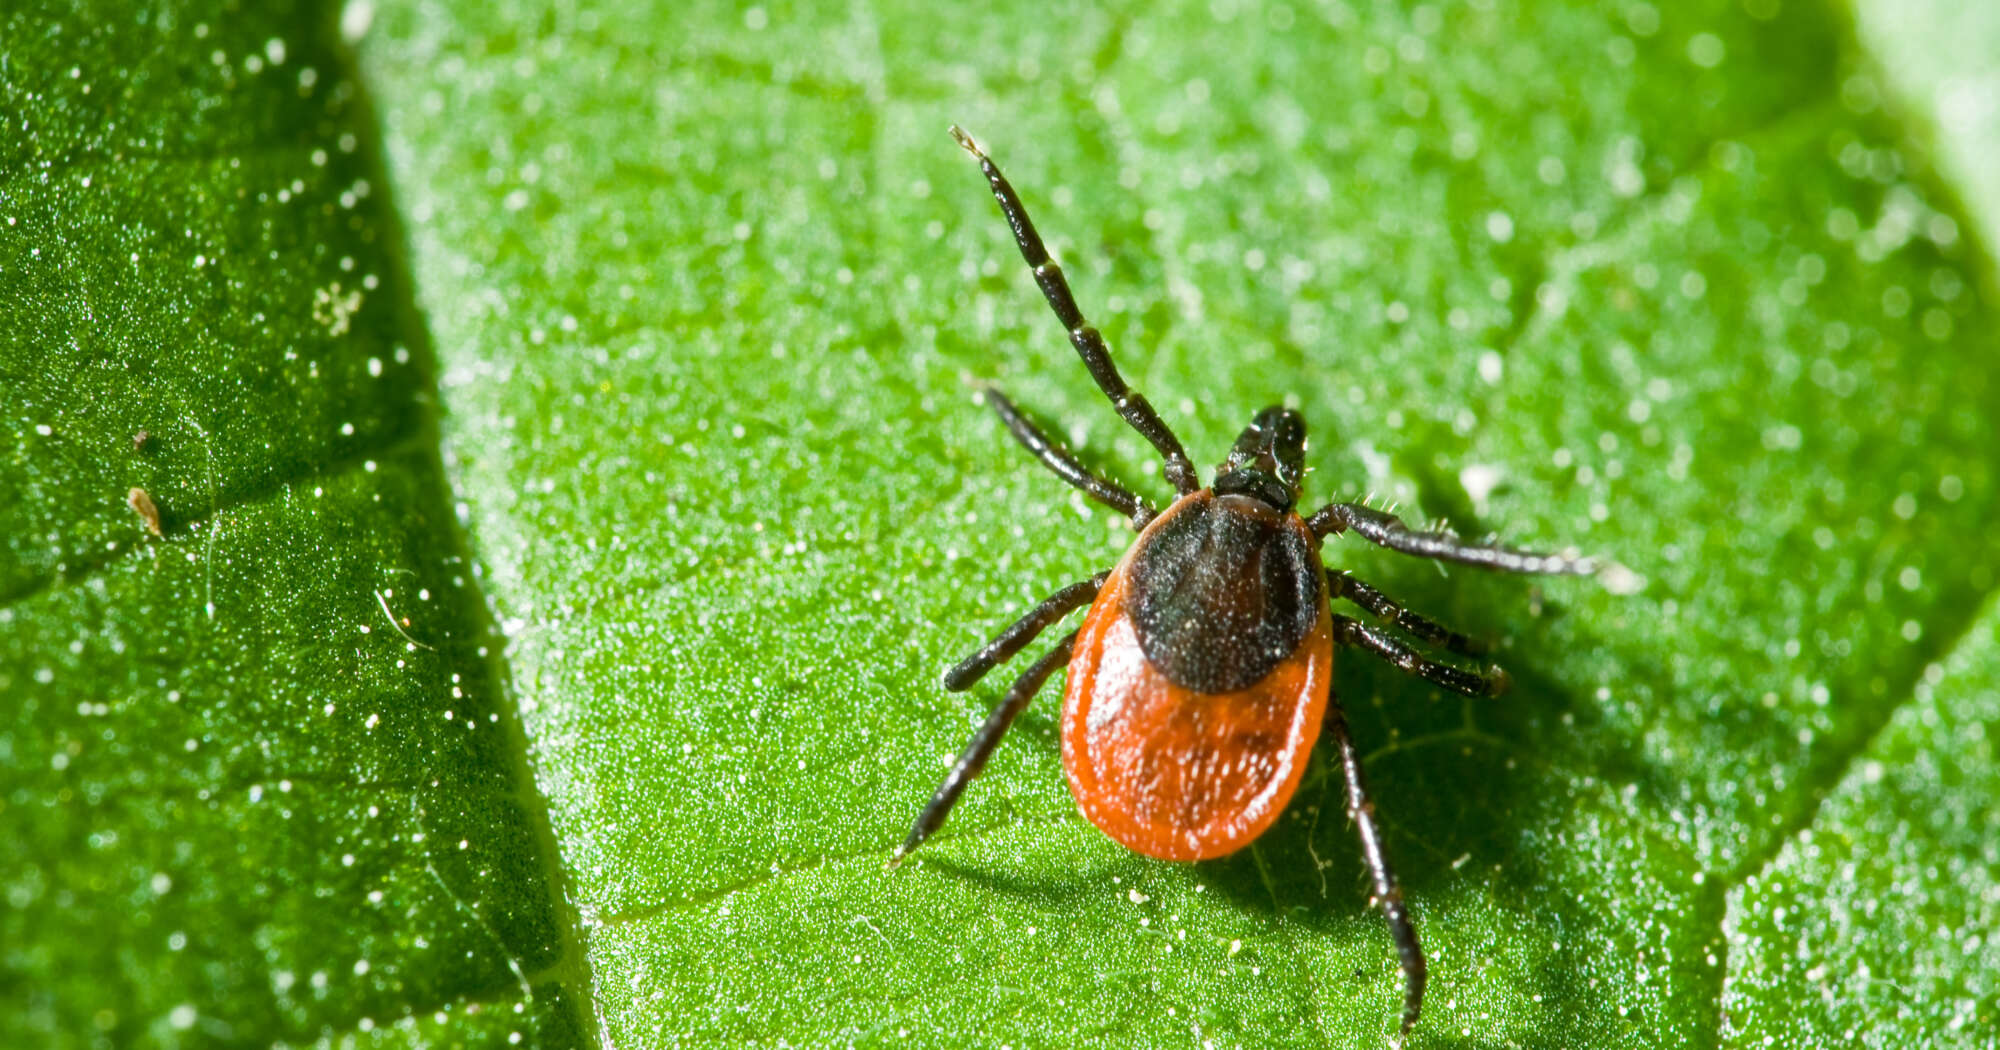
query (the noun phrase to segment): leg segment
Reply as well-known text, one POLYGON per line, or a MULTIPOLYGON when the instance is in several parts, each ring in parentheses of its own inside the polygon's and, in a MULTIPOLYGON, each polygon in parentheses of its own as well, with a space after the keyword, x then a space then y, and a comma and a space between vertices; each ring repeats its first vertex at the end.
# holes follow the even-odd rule
POLYGON ((1504 670, 1494 666, 1482 674, 1430 660, 1379 629, 1339 615, 1333 615, 1334 644, 1363 649, 1403 671, 1450 690, 1471 696, 1494 696, 1505 692, 1511 682, 1504 670))
POLYGON ((1199 489, 1198 477, 1183 447, 1143 396, 1131 390, 1117 371, 1101 334, 1086 322, 1059 266, 1052 260, 1016 192, 994 164, 964 131, 953 125, 950 132, 959 145, 978 160, 1021 251, 1049 305, 1070 334, 1069 338, 1096 383, 1111 401, 1121 416, 1160 451, 1165 461, 1165 477, 1183 496, 1199 489))
POLYGON ((1469 544, 1446 532, 1415 532, 1393 514, 1352 503, 1331 503, 1309 517, 1308 524, 1317 538, 1351 530, 1373 543, 1398 552, 1517 573, 1590 574, 1598 568, 1594 559, 1568 555, 1542 555, 1493 546, 1469 544))
POLYGON ((1357 830, 1364 860, 1372 883, 1373 902, 1382 908, 1406 983, 1399 1039, 1407 1037, 1418 1019, 1427 979, 1427 964, 1395 876, 1386 856, 1381 830, 1376 823, 1374 805, 1368 795, 1359 754, 1342 711, 1337 702, 1328 703, 1324 725, 1336 742, 1348 796, 1348 813, 1357 830))
POLYGON ((1330 596, 1349 600, 1383 622, 1392 624, 1425 642, 1461 654, 1473 656, 1483 655, 1486 648, 1483 643, 1452 631, 1428 619, 1413 613, 1372 586, 1343 571, 1328 569, 1326 573, 1330 596))
POLYGON ((1080 463, 1065 449, 1055 444, 1000 391, 989 387, 983 391, 984 398, 1000 417, 1016 440, 1034 454, 1043 464, 1069 484, 1101 503, 1129 516, 1135 529, 1142 529, 1157 513, 1145 500, 1096 474, 1080 463))
POLYGON ((1077 635, 1073 631, 1036 662, 1016 680, 1001 702, 981 725, 919 816, 904 843, 897 848, 888 865, 893 867, 943 825, 950 810, 971 780, 979 774, 1009 727, 1057 668, 1067 663, 1077 635))
POLYGON ((1089 579, 1072 584, 1056 592, 946 673, 942 679, 943 688, 952 692, 960 692, 970 688, 995 666, 1010 659, 1045 630, 1076 609, 1093 601, 1110 573, 1108 569, 1089 579))

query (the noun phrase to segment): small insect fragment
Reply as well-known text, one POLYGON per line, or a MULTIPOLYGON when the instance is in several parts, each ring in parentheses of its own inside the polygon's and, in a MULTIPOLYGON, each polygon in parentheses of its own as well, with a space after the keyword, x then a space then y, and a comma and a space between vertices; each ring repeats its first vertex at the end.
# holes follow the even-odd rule
POLYGON ((150 445, 152 441, 152 436, 149 430, 142 428, 132 435, 132 440, 133 451, 143 453, 150 451, 150 445))
POLYGON ((160 514, 156 505, 148 493, 142 487, 132 487, 128 493, 128 504, 132 510, 138 514, 148 530, 156 537, 164 537, 160 514))
POLYGON ((1240 851, 1271 827, 1293 798, 1317 742, 1331 746, 1369 881, 1369 900, 1384 916, 1404 984, 1397 1044, 1420 1018, 1428 971, 1417 928, 1391 864, 1358 747, 1331 683, 1336 650, 1356 650, 1444 689, 1475 697, 1498 696, 1511 681, 1499 666, 1477 662, 1486 646, 1409 610, 1404 604, 1325 560, 1326 541, 1344 534, 1402 554, 1511 573, 1584 576, 1600 569, 1596 561, 1570 553, 1542 554, 1462 540, 1451 532, 1413 529, 1393 514, 1361 503, 1333 502, 1305 514, 1298 505, 1306 472, 1306 428, 1301 414, 1277 404, 1255 414, 1206 487, 1180 441, 1144 396, 1127 386, 1100 331, 1089 324, 1015 190, 972 138, 954 125, 950 135, 976 162, 1036 283, 1094 382, 1124 421, 1157 450, 1174 498, 1163 507, 1085 466, 1000 391, 987 387, 982 397, 1017 442, 1062 480, 1128 519, 1137 537, 1115 566, 1058 590, 943 675, 944 689, 963 692, 1079 609, 1083 622, 1027 667, 973 735, 889 862, 892 867, 936 832, 1020 713, 1058 669, 1066 673, 1060 737, 1064 772, 1082 815, 1110 837, 1140 854, 1168 861, 1198 862, 1240 851))
POLYGON ((378 603, 391 626, 410 646, 430 651, 435 651, 434 647, 419 641, 409 635, 406 628, 410 626, 410 619, 406 617, 398 619, 387 602, 388 595, 381 591, 373 591, 378 603))

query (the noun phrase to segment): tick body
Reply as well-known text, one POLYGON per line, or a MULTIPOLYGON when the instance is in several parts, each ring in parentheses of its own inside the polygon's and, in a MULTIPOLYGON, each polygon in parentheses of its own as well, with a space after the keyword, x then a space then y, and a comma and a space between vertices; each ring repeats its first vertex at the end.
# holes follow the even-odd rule
POLYGON ((1130 849, 1165 860, 1192 861, 1228 855, 1257 837, 1278 817, 1296 789, 1322 725, 1333 659, 1331 616, 1318 562, 1318 543, 1297 514, 1279 513, 1254 498, 1203 491, 1179 500, 1147 527, 1109 578, 1084 619, 1068 666, 1061 734, 1064 772, 1087 819, 1130 849))
POLYGON ((1125 420, 1158 449, 1176 498, 1163 510, 1081 465, 995 389, 984 396, 1016 439, 1064 481, 1130 518, 1138 537, 1116 567, 1057 591, 943 676, 948 690, 966 690, 1078 609, 1089 606, 1080 626, 1030 664, 975 733, 895 854, 892 866, 936 831, 1016 718, 1059 667, 1066 667, 1061 736, 1063 766, 1078 807, 1089 821, 1131 850, 1170 861, 1198 861, 1235 853, 1269 828, 1294 795, 1316 743, 1324 737, 1336 750, 1375 903, 1383 911, 1405 981, 1399 1034, 1406 1036, 1419 1018, 1427 971, 1421 946, 1386 853, 1357 750, 1331 687, 1335 648, 1357 648, 1444 688, 1472 695, 1496 695, 1508 681, 1498 667, 1468 668, 1430 658, 1405 640, 1471 657, 1481 651, 1473 641, 1414 614, 1366 583, 1323 565, 1320 546, 1328 536, 1346 532, 1402 553, 1517 573, 1588 573, 1590 560, 1462 542, 1450 533, 1415 531, 1390 514, 1354 503, 1332 503, 1305 517, 1296 508, 1304 473, 1305 426, 1296 412, 1272 406, 1253 417, 1209 486, 1204 488, 1180 442, 1143 397, 1124 383, 1099 332, 1087 324, 1014 189, 969 136, 953 126, 952 135, 978 162, 1032 274, 1093 379, 1125 420), (1336 599, 1357 606, 1373 623, 1336 613, 1336 599))

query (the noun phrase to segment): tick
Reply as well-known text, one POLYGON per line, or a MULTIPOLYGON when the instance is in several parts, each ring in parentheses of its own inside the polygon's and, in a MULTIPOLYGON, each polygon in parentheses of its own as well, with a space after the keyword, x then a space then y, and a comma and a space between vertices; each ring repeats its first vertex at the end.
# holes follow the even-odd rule
POLYGON ((1076 610, 1088 606, 1081 625, 1027 667, 973 736, 891 860, 892 865, 933 835, 1024 708, 1059 667, 1067 669, 1060 733, 1063 768, 1080 812, 1103 832, 1134 851, 1164 860, 1195 861, 1233 854, 1268 829, 1291 800, 1320 735, 1332 738, 1376 904, 1384 913, 1405 982, 1400 1032, 1406 1037, 1419 1017, 1427 974, 1425 956, 1387 855, 1358 752, 1330 684, 1335 649, 1357 648, 1440 687, 1476 697, 1502 693, 1509 679, 1498 666, 1472 670, 1425 656, 1404 638, 1472 658, 1482 654, 1476 642, 1413 613, 1369 584, 1321 562, 1322 541, 1345 531, 1396 552, 1510 572, 1584 574, 1595 570, 1589 559, 1466 543, 1447 532, 1413 530, 1392 514, 1355 503, 1331 503, 1304 517, 1296 508, 1304 475, 1305 427, 1297 412, 1275 406, 1256 413, 1206 488, 1182 446, 1151 405, 1123 381, 1098 330, 1088 325, 1013 187, 968 135, 954 125, 950 134, 977 161, 1038 285, 1094 380, 1123 418, 1158 450, 1176 497, 1164 510, 1085 467, 994 389, 983 394, 1014 438, 1064 481, 1129 518, 1137 539, 1113 568, 1057 591, 943 675, 946 690, 965 691, 1076 610), (1376 622, 1368 623, 1332 611, 1331 599, 1348 601, 1376 622))

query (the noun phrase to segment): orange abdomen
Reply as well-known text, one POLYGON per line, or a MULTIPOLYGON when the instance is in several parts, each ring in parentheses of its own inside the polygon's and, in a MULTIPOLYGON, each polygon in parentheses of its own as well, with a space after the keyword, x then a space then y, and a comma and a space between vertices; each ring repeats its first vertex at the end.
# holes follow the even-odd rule
POLYGON ((1240 849, 1266 830, 1293 796, 1322 726, 1332 665, 1331 620, 1324 591, 1319 592, 1317 618, 1305 638, 1262 679, 1232 692, 1202 693, 1173 683, 1144 655, 1129 608, 1132 560, 1128 558, 1110 577, 1080 629, 1067 671, 1061 737, 1064 771, 1081 810, 1092 823, 1130 849, 1156 858, 1185 861, 1219 857, 1240 849))

